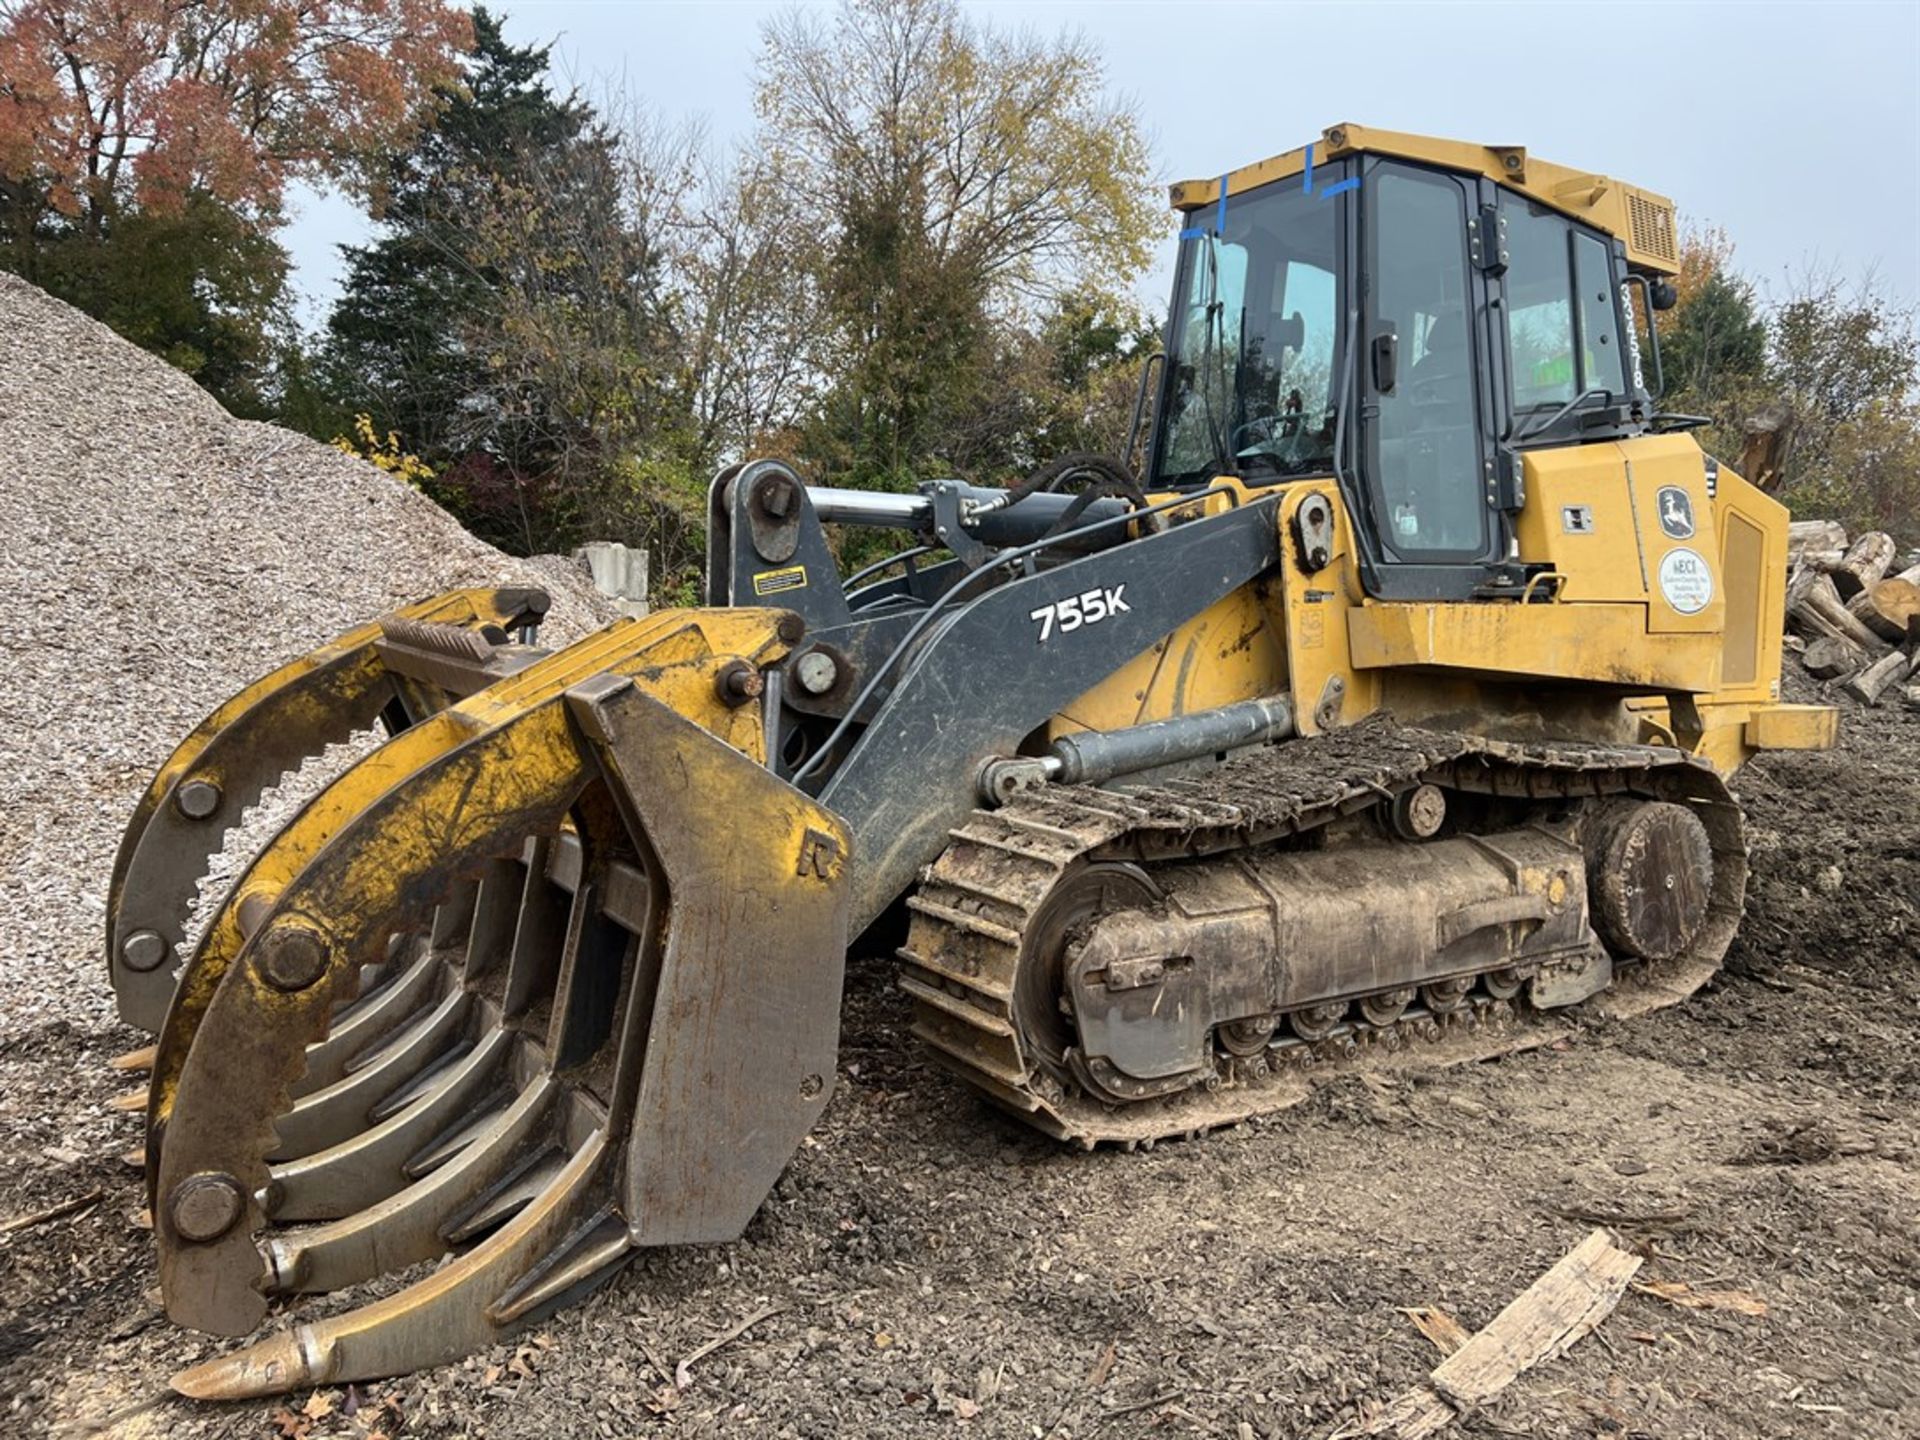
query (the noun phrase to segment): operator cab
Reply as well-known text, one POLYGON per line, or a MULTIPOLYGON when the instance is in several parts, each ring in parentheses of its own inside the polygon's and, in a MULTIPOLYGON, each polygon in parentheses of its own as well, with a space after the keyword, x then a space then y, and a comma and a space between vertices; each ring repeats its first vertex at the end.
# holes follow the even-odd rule
POLYGON ((1339 480, 1359 532, 1362 573, 1371 592, 1384 598, 1518 597, 1530 578, 1517 556, 1513 523, 1524 502, 1521 451, 1636 435, 1647 430, 1654 400, 1642 378, 1627 284, 1674 271, 1671 204, 1629 186, 1528 159, 1520 149, 1472 146, 1342 127, 1330 129, 1320 143, 1213 181, 1175 186, 1175 204, 1186 211, 1150 453, 1152 489, 1186 489, 1228 474, 1254 486, 1329 475, 1339 480))

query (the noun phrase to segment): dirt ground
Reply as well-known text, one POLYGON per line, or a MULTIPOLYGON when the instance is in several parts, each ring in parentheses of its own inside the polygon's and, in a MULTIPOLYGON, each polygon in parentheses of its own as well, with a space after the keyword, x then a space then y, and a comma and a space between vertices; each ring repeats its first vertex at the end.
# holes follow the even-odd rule
POLYGON ((1839 752, 1768 757, 1741 776, 1756 865, 1745 928, 1720 979, 1683 1006, 1628 1024, 1586 1028, 1550 1050, 1388 1083, 1351 1074, 1283 1116, 1142 1154, 1068 1152, 979 1104, 916 1051, 884 958, 854 962, 836 1100, 741 1244, 652 1255, 521 1343, 407 1380, 221 1408, 161 1398, 168 1373, 221 1347, 162 1320, 135 1173, 116 1157, 138 1141, 138 1120, 102 1108, 121 1085, 104 1061, 141 1037, 54 1021, 0 1047, 0 1220, 98 1190, 91 1209, 0 1237, 0 1433, 84 1432, 120 1413, 114 1435, 447 1436, 848 1435, 1323 1437, 1419 1379, 1438 1357, 1400 1308, 1437 1305, 1476 1329, 1605 1217, 1650 1257, 1641 1278, 1751 1293, 1768 1313, 1686 1309, 1633 1292, 1597 1333, 1453 1428, 1462 1437, 1891 1437, 1920 1435, 1920 1070, 1913 1039, 1920 998, 1920 714, 1849 710, 1839 752), (768 1306, 772 1313, 672 1382, 680 1358, 768 1306))

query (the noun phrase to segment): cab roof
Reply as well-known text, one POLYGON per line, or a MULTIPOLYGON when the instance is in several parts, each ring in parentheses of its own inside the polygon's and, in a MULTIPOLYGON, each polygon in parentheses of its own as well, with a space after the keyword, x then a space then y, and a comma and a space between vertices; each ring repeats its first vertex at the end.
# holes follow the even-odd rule
POLYGON ((1624 241, 1630 264, 1662 274, 1678 274, 1679 260, 1675 207, 1668 198, 1598 173, 1585 172, 1530 157, 1523 146, 1477 144, 1375 129, 1349 123, 1328 127, 1316 142, 1238 169, 1216 179, 1183 181, 1170 187, 1173 208, 1189 213, 1219 202, 1222 181, 1229 196, 1305 172, 1310 162, 1318 164, 1362 153, 1385 155, 1486 177, 1624 241))

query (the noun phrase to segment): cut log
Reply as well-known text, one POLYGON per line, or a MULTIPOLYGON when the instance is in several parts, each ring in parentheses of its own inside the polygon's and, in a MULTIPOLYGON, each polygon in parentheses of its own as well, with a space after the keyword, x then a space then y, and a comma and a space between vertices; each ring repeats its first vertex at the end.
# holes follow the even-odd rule
POLYGON ((1801 659, 1805 668, 1816 677, 1822 679, 1837 679, 1853 674, 1868 662, 1864 651, 1850 640, 1839 636, 1823 635, 1807 643, 1801 659))
POLYGON ((1896 577, 1878 581, 1864 589, 1848 603, 1848 610, 1881 637, 1895 643, 1903 642, 1907 635, 1910 617, 1920 614, 1920 584, 1896 577))
POLYGON ((1848 533, 1842 523, 1832 520, 1796 520, 1789 523, 1788 552, 1791 557, 1806 551, 1845 550, 1849 543, 1848 533))
POLYGON ((1920 684, 1909 684, 1903 687, 1902 700, 1907 709, 1920 710, 1920 684))
POLYGON ((1834 583, 1842 599, 1849 599, 1885 576, 1898 550, 1891 537, 1884 532, 1874 531, 1860 536, 1848 549, 1842 562, 1831 571, 1834 583))
POLYGON ((1914 670, 1914 658, 1901 651, 1894 651, 1875 661, 1857 674, 1842 687, 1845 693, 1867 705, 1875 705, 1882 694, 1891 686, 1906 679, 1914 670))
POLYGON ((1833 570, 1845 561, 1846 551, 1841 548, 1811 548, 1793 553, 1792 560, 1795 565, 1809 567, 1815 570, 1824 572, 1833 570))
POLYGON ((1390 1437, 1394 1440, 1421 1440, 1440 1431, 1464 1413, 1484 1405, 1528 1368, 1560 1355, 1595 1328, 1610 1314, 1641 1264, 1641 1258, 1615 1244, 1606 1230, 1596 1230, 1430 1373, 1427 1382, 1400 1394, 1379 1416, 1357 1427, 1342 1427, 1337 1437, 1390 1437))
POLYGON ((1848 610, 1838 595, 1833 577, 1826 574, 1803 574, 1791 589, 1788 598, 1788 617, 1809 637, 1836 636, 1852 641, 1870 656, 1878 656, 1888 648, 1887 642, 1877 635, 1848 610))
POLYGON ((1888 578, 1901 580, 1920 586, 1920 563, 1917 563, 1888 577, 1888 578))
POLYGON ((1793 431, 1790 412, 1784 406, 1771 406, 1744 419, 1739 473, 1762 492, 1778 489, 1793 448, 1793 431))

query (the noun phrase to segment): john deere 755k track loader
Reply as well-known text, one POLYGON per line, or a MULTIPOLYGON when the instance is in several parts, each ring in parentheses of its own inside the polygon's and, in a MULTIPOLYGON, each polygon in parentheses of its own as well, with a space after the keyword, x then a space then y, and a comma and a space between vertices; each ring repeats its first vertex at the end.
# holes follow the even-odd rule
POLYGON ((1087 1145, 1187 1134, 1292 1102, 1331 1064, 1411 1066, 1516 1049, 1559 1034, 1562 1006, 1639 1011, 1684 997, 1718 966, 1741 915, 1746 847, 1727 777, 1757 749, 1830 745, 1834 712, 1779 702, 1786 515, 1656 410, 1634 325, 1670 299, 1676 249, 1670 203, 1624 183, 1492 148, 1338 126, 1304 149, 1172 193, 1186 224, 1143 466, 1068 456, 1007 491, 938 480, 907 496, 808 487, 777 461, 734 466, 712 486, 706 606, 622 621, 556 654, 530 644, 545 596, 466 591, 417 604, 298 659, 224 704, 170 757, 138 808, 112 877, 108 951, 123 1016, 156 1032, 145 1157, 167 1312, 224 1335, 255 1329, 274 1297, 336 1289, 455 1253, 410 1286, 178 1376, 188 1394, 231 1397, 402 1371, 455 1356, 591 1287, 638 1247, 737 1237, 828 1100, 847 946, 905 913, 900 975, 920 1038, 967 1083, 1039 1129, 1087 1145), (241 813, 303 756, 378 722, 392 738, 338 777, 252 859, 189 956, 180 952, 194 883, 241 813), (891 527, 910 548, 843 581, 827 527, 891 527))

